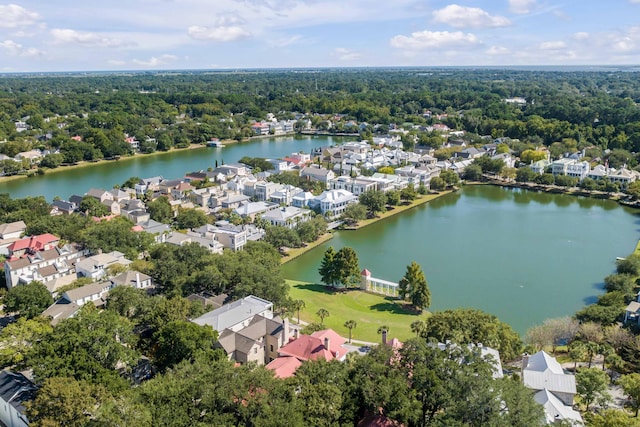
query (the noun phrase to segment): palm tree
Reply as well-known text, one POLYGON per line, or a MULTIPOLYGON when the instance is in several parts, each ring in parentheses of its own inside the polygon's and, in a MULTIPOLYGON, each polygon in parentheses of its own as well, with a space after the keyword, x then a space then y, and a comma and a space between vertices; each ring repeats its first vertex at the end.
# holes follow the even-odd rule
POLYGON ((352 341, 352 329, 353 329, 357 326, 357 322, 354 320, 349 320, 344 323, 344 327, 348 328, 349 330, 349 343, 353 342, 352 341))
POLYGON ((294 300, 292 304, 292 309, 297 312, 297 323, 300 324, 300 311, 305 308, 306 304, 304 300, 303 300, 297 299, 299 300, 294 300))
POLYGON ((317 316, 320 317, 321 322, 319 323, 323 326, 323 322, 326 317, 329 317, 329 311, 324 308, 320 308, 316 313, 317 316))
POLYGON ((410 326, 412 332, 416 333, 416 336, 419 337, 426 332, 426 322, 423 320, 417 320, 413 322, 412 322, 410 326))

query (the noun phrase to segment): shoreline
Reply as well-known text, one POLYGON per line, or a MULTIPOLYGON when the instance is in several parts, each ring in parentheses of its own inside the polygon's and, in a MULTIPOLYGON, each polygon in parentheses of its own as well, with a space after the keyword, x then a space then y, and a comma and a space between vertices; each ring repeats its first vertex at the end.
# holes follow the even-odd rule
MULTIPOLYGON (((397 206, 392 210, 379 215, 375 218, 364 220, 355 227, 342 229, 342 231, 354 231, 383 220, 434 200, 438 198, 454 192, 454 190, 447 190, 434 194, 421 195, 408 205, 404 206, 397 206)), ((293 260, 322 244, 330 240, 334 237, 332 232, 327 232, 317 240, 302 248, 294 248, 287 252, 287 256, 283 256, 280 261, 281 265, 293 260)))
MULTIPOLYGON (((129 161, 134 159, 151 157, 183 151, 204 148, 208 148, 205 142, 204 143, 191 144, 187 147, 179 148, 172 148, 167 151, 155 151, 151 153, 138 153, 121 157, 117 159, 103 159, 96 161, 81 161, 71 165, 62 165, 56 168, 42 168, 45 176, 50 174, 77 169, 86 168, 91 166, 116 162, 129 161)), ((316 136, 313 134, 308 135, 295 133, 289 133, 278 135, 264 135, 252 136, 248 138, 244 138, 240 141, 233 139, 219 140, 224 146, 228 146, 262 139, 277 138, 288 138, 295 137, 299 135, 304 136, 316 136)), ((37 172, 38 168, 34 169, 30 169, 27 174, 18 174, 10 176, 6 176, 0 177, 0 182, 7 182, 22 179, 27 179, 36 176, 40 176, 37 172)))

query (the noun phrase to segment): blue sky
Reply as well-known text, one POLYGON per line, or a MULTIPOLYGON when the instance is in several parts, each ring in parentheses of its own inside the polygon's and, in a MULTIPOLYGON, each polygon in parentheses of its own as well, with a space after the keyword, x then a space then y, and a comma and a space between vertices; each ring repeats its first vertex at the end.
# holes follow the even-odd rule
POLYGON ((0 72, 76 71, 105 70, 277 68, 299 67, 502 65, 575 65, 640 64, 640 0, 460 0, 456 2, 433 0, 86 0, 16 0, 6 3, 0 0, 0 72))

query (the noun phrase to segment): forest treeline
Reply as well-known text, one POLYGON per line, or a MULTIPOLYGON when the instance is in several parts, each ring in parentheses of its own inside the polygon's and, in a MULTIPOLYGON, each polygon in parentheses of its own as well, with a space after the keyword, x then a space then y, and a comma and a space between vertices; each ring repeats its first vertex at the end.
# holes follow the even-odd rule
POLYGON ((633 152, 640 151, 640 83, 633 72, 562 72, 450 69, 395 70, 365 69, 310 72, 279 71, 224 73, 188 73, 70 76, 16 76, 0 78, 0 142, 0 152, 10 157, 32 148, 59 149, 62 155, 57 162, 74 162, 128 154, 132 148, 124 142, 124 134, 135 136, 144 152, 169 149, 207 141, 211 138, 240 139, 254 135, 250 124, 272 112, 280 119, 309 119, 315 128, 330 118, 334 123, 333 129, 343 129, 338 122, 353 120, 362 125, 360 132, 388 132, 388 125, 424 125, 441 122, 454 129, 467 131, 469 140, 481 135, 505 136, 536 145, 571 141, 570 148, 624 149, 633 152), (527 101, 524 105, 503 100, 519 96, 527 101), (16 122, 23 120, 29 129, 18 131, 16 122), (72 140, 72 136, 82 136, 82 141, 72 140))

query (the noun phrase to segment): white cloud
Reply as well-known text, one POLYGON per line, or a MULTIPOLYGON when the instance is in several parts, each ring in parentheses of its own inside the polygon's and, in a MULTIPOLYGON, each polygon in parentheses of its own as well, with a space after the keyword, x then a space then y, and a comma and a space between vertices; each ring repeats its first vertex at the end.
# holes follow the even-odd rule
POLYGON ((567 46, 565 42, 561 41, 547 41, 549 42, 544 42, 539 45, 539 49, 547 51, 548 50, 556 50, 565 49, 567 46))
POLYGON ((532 9, 536 6, 536 0, 509 0, 510 12, 517 14, 525 14, 530 13, 532 9))
POLYGON ((494 56, 505 55, 507 55, 511 53, 511 52, 508 48, 500 46, 492 46, 484 52, 488 55, 494 56))
POLYGON ((135 59, 131 62, 136 65, 148 67, 155 67, 167 65, 175 61, 179 58, 177 56, 168 54, 164 54, 158 57, 152 57, 148 60, 143 60, 135 59))
POLYGON ((444 23, 456 28, 480 28, 503 27, 511 24, 510 20, 505 17, 499 16, 493 16, 482 9, 471 7, 466 7, 455 4, 451 4, 442 9, 436 10, 433 13, 434 21, 444 23))
POLYGON ((357 60, 362 58, 362 54, 356 51, 341 47, 334 49, 332 55, 336 57, 342 61, 350 61, 357 60))
POLYGON ((76 44, 85 47, 94 47, 111 48, 122 47, 131 44, 121 39, 108 37, 96 33, 79 31, 68 29, 52 29, 51 34, 53 37, 53 42, 57 44, 76 44))
POLYGON ((391 46, 395 48, 406 49, 450 48, 453 47, 467 47, 475 45, 480 42, 475 35, 470 33, 441 31, 443 32, 434 32, 426 30, 419 32, 413 32, 410 37, 399 35, 393 37, 390 41, 391 46))
POLYGON ((6 40, 0 43, 0 49, 4 50, 7 54, 11 56, 30 57, 34 57, 43 55, 43 52, 35 48, 26 48, 22 45, 12 40, 6 40))
POLYGON ((39 14, 35 12, 31 12, 20 6, 15 4, 10 4, 6 5, 0 5, 0 28, 14 28, 28 26, 33 24, 40 18, 39 14))
POLYGON ((188 29, 188 35, 194 39, 198 40, 220 42, 228 42, 250 37, 250 33, 239 26, 222 26, 212 27, 190 26, 188 29))
POLYGON ((590 37, 590 34, 587 32, 576 32, 578 33, 574 33, 573 36, 574 39, 579 41, 586 40, 590 37))
POLYGON ((270 41, 269 40, 269 45, 280 48, 300 43, 303 39, 304 38, 300 35, 292 35, 294 36, 278 38, 270 41))
POLYGON ((640 0, 630 0, 630 3, 635 4, 640 4, 640 0))
POLYGON ((111 65, 120 66, 122 66, 126 64, 126 61, 120 60, 108 60, 107 63, 111 65))

